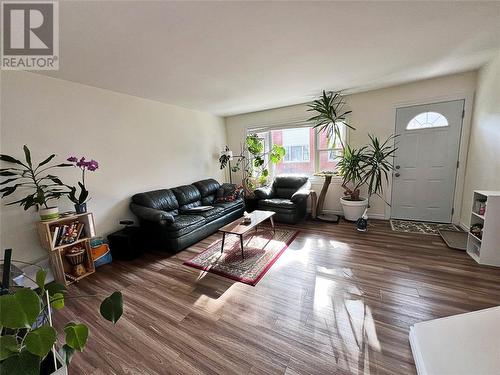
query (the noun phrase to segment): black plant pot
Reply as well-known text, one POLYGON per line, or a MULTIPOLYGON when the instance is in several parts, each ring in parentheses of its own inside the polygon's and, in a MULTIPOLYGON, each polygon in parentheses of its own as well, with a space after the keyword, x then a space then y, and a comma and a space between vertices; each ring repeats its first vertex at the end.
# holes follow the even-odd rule
POLYGON ((82 214, 87 212, 86 202, 81 204, 76 204, 74 205, 76 213, 78 214, 82 214))

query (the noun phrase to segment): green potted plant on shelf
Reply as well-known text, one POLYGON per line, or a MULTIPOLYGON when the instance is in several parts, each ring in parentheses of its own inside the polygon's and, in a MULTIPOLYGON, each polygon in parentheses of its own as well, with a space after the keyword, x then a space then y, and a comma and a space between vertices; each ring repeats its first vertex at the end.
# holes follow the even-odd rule
POLYGON ((52 154, 38 164, 32 162, 31 153, 28 147, 24 144, 23 148, 24 154, 24 162, 8 155, 0 154, 0 160, 11 165, 10 167, 0 169, 0 176, 5 178, 0 184, 4 186, 0 190, 4 199, 19 190, 25 191, 26 195, 20 199, 6 204, 9 205, 19 204, 25 211, 32 207, 36 207, 39 212, 41 220, 51 220, 59 217, 59 211, 57 206, 50 206, 48 202, 58 199, 67 192, 64 185, 58 177, 47 172, 51 169, 71 166, 71 164, 62 163, 54 165, 48 165, 56 155, 52 154))
MULTIPOLYGON (((36 275, 37 292, 27 288, 18 288, 11 293, 0 296, 0 375, 42 375, 49 374, 58 375, 67 374, 67 367, 76 351, 83 352, 89 336, 89 328, 84 324, 76 322, 68 322, 64 328, 64 343, 59 344, 58 335, 52 324, 51 309, 59 310, 64 307, 65 299, 98 297, 93 295, 89 296, 66 296, 66 289, 63 285, 56 283, 45 285, 46 271, 41 268, 36 275)), ((101 302, 100 309, 101 316, 114 324, 120 319, 123 311, 123 300, 121 292, 115 292, 101 302)))
POLYGON ((81 170, 81 181, 78 181, 78 187, 65 185, 70 189, 68 195, 69 200, 74 203, 75 209, 78 214, 87 212, 86 204, 89 198, 89 193, 86 188, 85 181, 85 172, 90 171, 92 172, 98 169, 99 165, 97 161, 93 160, 88 160, 84 157, 78 158, 74 156, 70 156, 67 161, 71 162, 73 166, 81 170), (79 192, 77 195, 77 190, 79 187, 79 192))

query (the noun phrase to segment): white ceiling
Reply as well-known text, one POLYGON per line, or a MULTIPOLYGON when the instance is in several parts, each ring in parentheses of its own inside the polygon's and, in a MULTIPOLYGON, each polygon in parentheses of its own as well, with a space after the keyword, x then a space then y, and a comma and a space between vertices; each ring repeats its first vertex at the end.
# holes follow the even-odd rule
POLYGON ((178 2, 112 1, 78 2, 60 1, 60 71, 43 74, 128 94, 222 115, 229 115, 306 102, 323 89, 359 91, 474 69, 487 62, 500 47, 500 2, 236 2, 178 2))

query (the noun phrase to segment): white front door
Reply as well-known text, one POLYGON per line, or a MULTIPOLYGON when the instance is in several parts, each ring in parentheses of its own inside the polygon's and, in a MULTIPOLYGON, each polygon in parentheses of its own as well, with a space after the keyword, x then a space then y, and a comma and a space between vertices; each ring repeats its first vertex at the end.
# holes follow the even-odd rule
POLYGON ((451 223, 458 163, 460 139, 464 106, 464 100, 444 102, 400 108, 396 112, 396 143, 397 149, 394 161, 395 170, 393 174, 393 180, 391 216, 394 218, 447 223, 451 223))

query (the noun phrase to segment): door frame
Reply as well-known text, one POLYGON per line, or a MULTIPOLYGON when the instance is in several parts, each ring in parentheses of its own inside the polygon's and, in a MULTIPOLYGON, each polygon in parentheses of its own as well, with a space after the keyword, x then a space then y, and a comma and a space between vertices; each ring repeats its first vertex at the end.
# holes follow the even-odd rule
MULTIPOLYGON (((396 112, 398 108, 459 100, 464 100, 464 109, 465 113, 462 121, 462 125, 460 134, 459 151, 458 156, 459 166, 456 172, 455 185, 455 189, 453 205, 452 223, 460 225, 462 200, 464 191, 465 176, 469 142, 472 120, 472 113, 474 96, 464 91, 460 91, 453 94, 441 96, 428 97, 416 100, 402 101, 393 103, 392 108, 394 123, 393 132, 396 133, 396 112)), ((392 177, 387 187, 386 199, 389 199, 388 202, 392 202, 392 177)), ((385 217, 388 219, 392 217, 391 206, 385 204, 385 217)), ((396 138, 395 143, 398 142, 396 138)))

